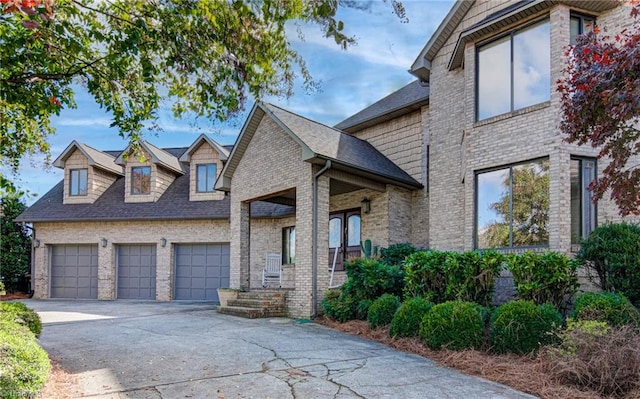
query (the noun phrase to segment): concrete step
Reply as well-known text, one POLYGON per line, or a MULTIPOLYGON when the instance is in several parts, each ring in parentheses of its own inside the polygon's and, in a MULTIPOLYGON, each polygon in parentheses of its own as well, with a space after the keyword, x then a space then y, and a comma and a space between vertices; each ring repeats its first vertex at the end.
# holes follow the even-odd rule
POLYGON ((238 299, 247 299, 256 300, 260 299, 265 300, 276 300, 281 299, 284 303, 285 293, 277 291, 259 290, 260 291, 238 292, 238 299))
POLYGON ((276 317, 287 317, 286 313, 283 308, 282 310, 269 308, 256 308, 237 306, 218 306, 217 309, 218 312, 224 314, 253 319, 253 318, 276 317))
POLYGON ((261 308, 268 307, 280 308, 284 308, 284 301, 277 300, 263 299, 239 299, 235 300, 228 300, 228 306, 235 307, 261 308))

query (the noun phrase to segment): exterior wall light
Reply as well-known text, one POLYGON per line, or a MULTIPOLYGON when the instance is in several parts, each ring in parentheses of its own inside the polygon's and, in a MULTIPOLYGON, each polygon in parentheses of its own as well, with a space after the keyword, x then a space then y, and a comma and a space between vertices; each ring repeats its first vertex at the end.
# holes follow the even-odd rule
POLYGON ((108 243, 107 239, 103 237, 101 240, 101 244, 103 248, 106 248, 108 243))
POLYGON ((33 242, 33 246, 34 248, 38 248, 40 245, 40 240, 38 239, 34 239, 33 242))
POLYGON ((361 202, 361 208, 363 213, 365 214, 369 214, 371 210, 371 202, 368 198, 364 198, 361 202))
POLYGON ((166 237, 165 239, 164 237, 160 239, 161 247, 166 247, 167 242, 166 237))

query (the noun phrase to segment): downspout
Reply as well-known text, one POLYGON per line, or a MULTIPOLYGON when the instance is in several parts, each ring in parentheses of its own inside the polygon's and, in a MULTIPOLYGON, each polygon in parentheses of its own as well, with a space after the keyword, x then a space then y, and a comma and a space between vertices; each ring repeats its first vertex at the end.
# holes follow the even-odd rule
POLYGON ((318 179, 331 168, 332 164, 331 160, 326 160, 325 166, 314 175, 313 188, 313 201, 312 208, 313 206, 312 237, 312 318, 317 316, 317 307, 318 285, 317 281, 318 273, 318 261, 317 257, 318 235, 318 179))

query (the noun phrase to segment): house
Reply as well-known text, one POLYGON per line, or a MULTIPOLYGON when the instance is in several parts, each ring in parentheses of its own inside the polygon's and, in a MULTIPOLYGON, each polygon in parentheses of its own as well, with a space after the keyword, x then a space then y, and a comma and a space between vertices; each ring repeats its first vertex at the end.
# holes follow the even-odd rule
POLYGON ((143 142, 144 163, 127 149, 122 152, 102 152, 74 141, 53 164, 65 169, 65 179, 20 216, 20 220, 33 222, 36 231, 35 292, 37 297, 154 298, 158 300, 189 299, 216 299, 213 288, 228 286, 252 291, 262 287, 261 274, 267 252, 282 254, 287 310, 292 317, 316 316, 324 290, 344 280, 343 259, 360 254, 360 241, 369 239, 378 248, 404 242, 435 249, 460 250, 495 248, 508 252, 548 249, 570 253, 597 224, 619 219, 615 205, 606 199, 593 205, 587 188, 607 161, 596 160, 597 150, 564 143, 559 128, 559 97, 554 88, 566 61, 565 50, 575 37, 599 24, 614 31, 630 25, 629 6, 617 1, 526 0, 511 2, 457 1, 409 69, 416 80, 331 128, 270 104, 255 104, 232 149, 223 147, 203 135, 187 149, 160 149, 143 142))

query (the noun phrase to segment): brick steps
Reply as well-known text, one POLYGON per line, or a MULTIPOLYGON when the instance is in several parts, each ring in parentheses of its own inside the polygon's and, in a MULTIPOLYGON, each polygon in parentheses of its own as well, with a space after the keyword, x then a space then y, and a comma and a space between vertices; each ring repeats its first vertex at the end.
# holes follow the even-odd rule
POLYGON ((287 316, 285 301, 285 293, 280 291, 272 290, 258 290, 260 291, 239 292, 237 299, 228 301, 227 306, 218 306, 217 310, 219 313, 248 318, 283 317, 287 316))

